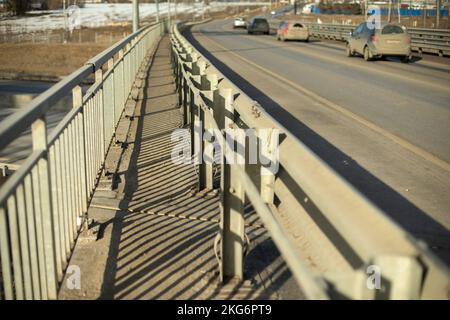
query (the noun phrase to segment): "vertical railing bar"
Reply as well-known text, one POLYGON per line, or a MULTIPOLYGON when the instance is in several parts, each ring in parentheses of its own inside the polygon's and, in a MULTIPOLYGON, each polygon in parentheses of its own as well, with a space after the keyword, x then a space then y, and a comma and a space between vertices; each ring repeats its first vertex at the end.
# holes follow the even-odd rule
POLYGON ((45 264, 44 240, 43 238, 42 219, 41 195, 38 170, 37 166, 32 169, 32 185, 33 193, 32 197, 34 200, 35 216, 35 223, 36 235, 38 254, 38 261, 41 291, 41 298, 45 300, 49 299, 48 298, 47 279, 47 272, 45 264))
POLYGON ((103 120, 104 132, 104 140, 105 150, 107 147, 107 143, 109 136, 109 127, 110 115, 109 111, 110 101, 110 97, 109 93, 110 83, 111 78, 109 73, 108 75, 104 77, 103 82, 103 99, 101 104, 103 107, 103 112, 104 116, 103 120))
MULTIPOLYGON (((108 138, 111 138, 114 131, 116 121, 115 119, 116 115, 115 100, 115 90, 114 84, 115 74, 115 70, 111 70, 113 71, 110 73, 111 81, 111 92, 110 96, 112 100, 110 106, 112 107, 112 111, 108 113, 110 113, 112 117, 111 125, 109 130, 111 130, 111 136, 108 135, 108 138)), ((112 58, 108 60, 108 69, 113 69, 114 67, 114 59, 112 58)))
POLYGON ((28 235, 30 254, 31 270, 33 285, 33 295, 34 299, 41 299, 41 286, 39 274, 38 250, 36 230, 35 215, 36 210, 35 210, 33 198, 33 190, 31 174, 30 172, 24 179, 25 193, 25 198, 27 218, 28 235))
POLYGON ((93 173, 93 188, 95 182, 97 178, 97 170, 99 163, 99 159, 101 158, 103 151, 103 147, 102 147, 104 139, 103 136, 104 131, 103 122, 103 117, 101 117, 102 110, 101 107, 102 100, 103 100, 102 95, 96 95, 96 100, 95 98, 94 103, 93 113, 95 116, 91 120, 91 124, 95 133, 94 139, 95 143, 95 149, 93 149, 94 161, 92 169, 93 173), (98 125, 95 125, 95 118, 99 122, 98 125))
POLYGON ((23 183, 17 187, 16 193, 17 211, 19 230, 21 253, 21 260, 23 268, 23 281, 24 285, 25 299, 29 300, 33 300, 33 290, 31 276, 30 257, 29 242, 27 228, 27 218, 25 202, 24 189, 23 183))
POLYGON ((75 151, 75 170, 77 189, 77 225, 79 226, 81 225, 83 209, 83 203, 84 201, 82 193, 82 178, 81 161, 82 151, 80 148, 80 130, 81 132, 80 123, 80 113, 78 113, 74 119, 74 126, 75 130, 74 141, 75 147, 74 145, 75 151))
POLYGON ((17 209, 16 194, 12 194, 7 200, 8 214, 10 236, 11 244, 10 242, 13 265, 13 271, 14 287, 16 295, 17 300, 24 300, 23 276, 20 247, 20 241, 18 232, 17 213, 17 209))
POLYGON ((63 275, 62 258, 62 252, 60 234, 60 229, 61 225, 58 208, 58 200, 57 196, 58 192, 58 188, 56 176, 56 170, 55 147, 54 145, 49 148, 50 170, 50 176, 52 191, 53 196, 52 197, 53 216, 54 222, 55 242, 56 262, 56 269, 58 282, 62 280, 63 275))
POLYGON ((80 226, 81 198, 80 177, 81 179, 80 163, 79 158, 80 160, 80 151, 78 148, 79 133, 78 126, 78 113, 72 121, 73 125, 73 144, 74 156, 73 154, 74 160, 74 170, 75 202, 75 211, 74 213, 76 221, 76 227, 80 226))
POLYGON ((90 199, 91 193, 91 183, 92 179, 91 174, 91 168, 93 160, 92 157, 91 150, 93 135, 91 129, 90 123, 92 107, 93 103, 93 98, 91 97, 86 104, 83 111, 84 117, 85 139, 86 161, 86 173, 87 171, 86 185, 87 195, 90 199))
POLYGON ((62 172, 61 163, 62 159, 61 144, 61 134, 56 140, 54 145, 55 161, 55 177, 57 187, 54 195, 57 200, 57 204, 56 211, 58 216, 60 226, 59 231, 60 246, 61 256, 62 268, 64 268, 66 263, 67 257, 67 250, 70 249, 67 243, 65 232, 65 226, 63 198, 63 190, 64 186, 62 183, 62 172))
POLYGON ((96 105, 96 115, 97 115, 96 119, 99 119, 100 125, 97 126, 97 141, 98 147, 93 151, 96 152, 96 159, 93 170, 94 174, 94 185, 98 178, 99 165, 100 166, 105 150, 105 140, 104 136, 105 132, 104 118, 103 101, 103 88, 100 96, 97 96, 96 105))
POLYGON ((64 165, 66 193, 66 210, 65 214, 66 218, 66 228, 67 226, 66 232, 68 236, 69 242, 69 249, 68 253, 70 254, 74 239, 74 235, 72 232, 73 229, 71 216, 72 210, 72 192, 71 187, 72 183, 70 171, 70 151, 69 147, 70 141, 70 133, 67 126, 64 132, 64 165))
MULTIPOLYGON (((74 142, 73 144, 74 137, 73 126, 73 122, 70 122, 67 128, 68 134, 68 168, 70 183, 69 182, 70 189, 69 187, 71 197, 69 214, 70 220, 71 232, 73 235, 73 239, 75 239, 77 231, 76 222, 76 187, 75 178, 74 149, 74 142)), ((73 247, 73 241, 70 246, 73 247)))
POLYGON ((8 224, 7 211, 4 204, 0 204, 0 253, 4 293, 6 300, 14 300, 13 281, 13 277, 11 261, 10 252, 10 246, 8 224))
POLYGON ((60 143, 60 158, 61 156, 60 165, 60 171, 61 175, 60 178, 62 182, 61 186, 65 186, 62 189, 62 204, 63 212, 62 210, 63 218, 63 228, 64 232, 65 248, 66 256, 70 255, 71 246, 71 242, 69 228, 69 218, 68 220, 69 212, 69 194, 68 196, 69 191, 67 187, 66 187, 68 183, 67 168, 66 146, 67 142, 67 132, 65 129, 61 134, 59 139, 60 143))
MULTIPOLYGON (((78 214, 80 215, 87 213, 87 206, 86 185, 85 178, 86 180, 85 163, 84 132, 84 123, 83 119, 84 115, 83 108, 75 119, 77 131, 76 135, 77 139, 77 143, 78 167, 77 165, 78 171, 79 199, 79 210, 78 214)), ((80 86, 76 86, 72 91, 73 103, 73 107, 77 108, 82 106, 82 90, 80 86)))
POLYGON ((94 169, 96 165, 97 158, 96 157, 95 150, 99 151, 98 150, 97 143, 99 137, 97 133, 98 129, 98 125, 96 128, 93 124, 93 120, 96 115, 98 95, 95 95, 92 101, 91 107, 89 113, 89 127, 91 132, 90 135, 91 144, 90 149, 91 158, 90 169, 90 177, 89 188, 91 195, 93 190, 94 185, 95 175, 94 169))
POLYGON ((81 176, 82 190, 83 204, 82 209, 84 214, 87 214, 88 195, 87 192, 87 176, 86 163, 87 159, 86 138, 86 131, 84 117, 85 119, 85 104, 81 110, 79 122, 80 122, 80 139, 81 161, 81 176))
POLYGON ((98 118, 100 123, 101 128, 100 132, 101 136, 101 159, 105 158, 106 149, 105 144, 105 118, 104 99, 103 101, 104 94, 104 90, 103 71, 100 67, 95 73, 95 82, 101 84, 100 88, 97 94, 97 95, 101 97, 98 100, 98 106, 100 110, 100 117, 98 118))
MULTIPOLYGON (((119 103, 121 109, 123 107, 125 103, 124 98, 125 94, 124 93, 124 51, 122 48, 119 52, 119 58, 121 59, 119 64, 120 76, 118 79, 119 82, 120 80, 120 85, 116 87, 120 88, 119 92, 120 96, 119 103)), ((116 128, 118 123, 115 123, 115 128, 116 128)))
POLYGON ((38 169, 40 193, 41 197, 43 238, 45 251, 45 264, 47 273, 46 276, 48 297, 53 300, 57 298, 57 281, 55 251, 55 240, 53 214, 52 203, 51 185, 50 180, 50 170, 48 160, 47 132, 46 127, 46 119, 44 117, 34 121, 32 125, 32 132, 33 150, 43 150, 47 151, 46 157, 41 158, 37 164, 38 169))

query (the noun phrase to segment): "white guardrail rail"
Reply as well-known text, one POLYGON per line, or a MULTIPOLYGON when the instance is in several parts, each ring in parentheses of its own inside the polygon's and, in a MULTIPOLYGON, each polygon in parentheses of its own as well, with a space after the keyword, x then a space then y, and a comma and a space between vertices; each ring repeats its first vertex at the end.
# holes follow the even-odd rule
MULTIPOLYGON (((412 50, 421 53, 434 53, 443 56, 450 56, 450 30, 446 29, 409 28, 408 27, 408 32, 411 36, 411 44, 412 50)), ((305 22, 303 23, 308 26, 310 34, 315 37, 318 38, 342 41, 346 41, 350 33, 358 26, 354 25, 324 24, 305 22)), ((282 20, 270 20, 271 29, 276 29, 282 20)))
POLYGON ((14 173, 0 188, 0 299, 55 299, 76 239, 81 227, 87 218, 87 208, 104 166, 104 160, 113 139, 116 127, 132 88, 137 73, 149 49, 156 46, 164 31, 163 23, 159 23, 142 28, 93 58, 82 67, 37 97, 28 105, 0 122, 0 149, 4 148, 25 132, 31 128, 32 152, 14 173), (71 94, 73 98, 73 107, 52 131, 47 133, 46 114, 59 99, 71 94), (93 77, 96 81, 84 93, 80 83, 93 77))
MULTIPOLYGON (((222 161, 220 167, 221 229, 215 243, 222 279, 235 278, 242 281, 246 237, 245 233, 244 210, 247 204, 251 204, 265 226, 306 296, 312 299, 342 298, 347 299, 449 299, 450 273, 446 265, 432 254, 425 244, 411 236, 340 176, 305 145, 268 114, 253 100, 228 79, 208 60, 187 41, 182 32, 188 25, 176 24, 171 35, 173 66, 185 123, 192 131, 199 130, 234 128, 278 129, 280 133, 279 155, 280 167, 276 175, 261 175, 262 165, 233 165, 224 163, 225 152, 221 152, 222 161), (371 290, 367 273, 372 268, 381 272, 381 290, 371 290)), ((201 188, 213 188, 213 169, 211 164, 203 163, 198 165, 201 188)), ((210 150, 207 145, 213 142, 199 140, 193 137, 191 150, 210 150)), ((230 144, 223 139, 219 139, 223 151, 230 144)))

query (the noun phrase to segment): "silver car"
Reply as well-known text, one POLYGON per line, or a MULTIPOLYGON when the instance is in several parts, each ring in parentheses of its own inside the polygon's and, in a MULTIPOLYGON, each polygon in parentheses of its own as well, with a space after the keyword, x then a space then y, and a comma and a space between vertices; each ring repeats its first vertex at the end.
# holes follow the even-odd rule
POLYGON ((286 40, 302 40, 307 42, 309 39, 309 32, 307 26, 304 25, 297 21, 284 21, 280 23, 280 24, 277 30, 277 40, 285 41, 286 40))
POLYGON ((349 57, 359 54, 363 55, 364 59, 368 61, 376 58, 380 58, 386 56, 397 56, 401 58, 401 61, 406 63, 410 61, 411 57, 411 38, 405 27, 395 23, 382 22, 378 27, 369 28, 368 23, 362 23, 352 32, 347 40, 347 45, 346 52, 349 57))

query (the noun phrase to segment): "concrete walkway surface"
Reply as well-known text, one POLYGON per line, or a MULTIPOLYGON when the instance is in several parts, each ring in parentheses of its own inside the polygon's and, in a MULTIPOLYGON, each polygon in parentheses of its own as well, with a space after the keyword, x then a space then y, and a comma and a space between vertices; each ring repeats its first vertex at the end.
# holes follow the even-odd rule
POLYGON ((172 163, 170 155, 174 144, 171 140, 171 135, 174 130, 182 127, 182 116, 179 108, 170 58, 170 39, 166 36, 160 42, 144 69, 146 75, 131 117, 121 119, 122 123, 130 122, 130 127, 121 144, 125 148, 112 147, 108 155, 106 166, 116 167, 117 184, 112 190, 101 183, 95 194, 89 210, 89 217, 94 220, 94 227, 80 235, 69 265, 79 267, 81 288, 69 289, 67 283, 75 273, 67 274, 61 286, 60 299, 267 299, 303 298, 292 277, 265 229, 257 224, 257 215, 249 208, 246 215, 247 225, 257 225, 246 229, 250 242, 245 271, 247 280, 239 284, 231 283, 221 287, 218 282, 218 265, 213 248, 213 241, 218 231, 219 211, 219 198, 216 192, 197 192, 197 174, 194 165, 181 165, 172 163))

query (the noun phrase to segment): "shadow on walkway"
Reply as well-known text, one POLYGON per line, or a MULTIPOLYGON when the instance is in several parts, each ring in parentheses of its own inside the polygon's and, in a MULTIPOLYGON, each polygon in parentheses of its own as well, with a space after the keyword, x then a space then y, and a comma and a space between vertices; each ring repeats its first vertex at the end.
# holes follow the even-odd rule
MULTIPOLYGON (((246 282, 236 285, 218 286, 218 267, 213 248, 213 240, 218 231, 219 211, 218 196, 197 192, 197 174, 193 165, 176 164, 171 161, 170 155, 175 143, 171 141, 171 135, 174 130, 182 127, 182 117, 177 105, 177 97, 170 64, 169 49, 169 40, 166 36, 159 45, 147 76, 144 90, 139 99, 135 113, 137 121, 132 153, 128 169, 125 173, 125 195, 119 208, 128 208, 127 212, 117 212, 112 220, 112 232, 100 298, 105 299, 245 299, 261 298, 266 299, 279 299, 288 294, 290 298, 302 298, 300 291, 293 283, 291 275, 265 230, 260 227, 249 227, 246 232, 250 240, 250 249, 246 261, 246 282)), ((256 214, 249 210, 246 214, 247 223, 256 222, 256 214)))

